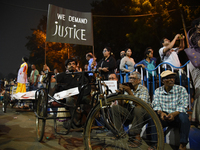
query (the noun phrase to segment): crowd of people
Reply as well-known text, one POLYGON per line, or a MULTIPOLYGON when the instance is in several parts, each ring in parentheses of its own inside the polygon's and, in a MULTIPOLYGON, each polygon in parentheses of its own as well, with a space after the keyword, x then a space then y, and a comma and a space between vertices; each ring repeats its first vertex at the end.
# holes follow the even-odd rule
MULTIPOLYGON (((120 59, 116 61, 113 55, 113 53, 110 47, 105 47, 102 52, 104 57, 98 61, 92 53, 86 53, 86 59, 88 62, 84 67, 84 71, 91 71, 98 70, 104 80, 119 80, 116 74, 120 72, 129 73, 129 82, 132 86, 119 84, 119 89, 124 90, 126 94, 140 98, 147 103, 150 104, 160 119, 161 123, 165 128, 167 126, 180 127, 180 144, 179 149, 183 150, 186 149, 190 126, 190 122, 187 115, 188 101, 188 95, 187 91, 184 87, 177 85, 179 80, 178 69, 174 68, 174 72, 170 71, 172 69, 167 67, 167 70, 163 69, 161 75, 162 86, 157 88, 155 91, 154 98, 150 97, 150 94, 146 87, 146 84, 141 85, 141 76, 140 72, 132 72, 138 67, 146 68, 151 70, 156 67, 156 59, 153 55, 153 49, 148 46, 144 52, 144 59, 137 63, 136 63, 132 57, 132 49, 127 48, 120 52, 120 59)), ((35 90, 41 87, 45 87, 45 83, 42 82, 45 77, 45 70, 51 71, 46 64, 40 74, 33 63, 31 66, 32 71, 29 78, 27 74, 28 67, 27 63, 28 59, 24 56, 22 59, 23 62, 18 72, 17 81, 11 81, 10 84, 14 84, 17 83, 17 88, 16 92, 26 92, 27 88, 25 83, 30 82, 29 90, 35 90)), ((162 62, 170 63, 173 66, 180 67, 181 65, 178 55, 179 52, 185 49, 185 45, 184 43, 185 37, 181 34, 177 34, 172 41, 168 40, 167 38, 163 38, 160 43, 161 47, 159 51, 160 58, 162 62), (174 47, 177 40, 180 43, 178 47, 174 47)), ((52 85, 56 87, 55 92, 57 92, 79 86, 78 80, 81 76, 73 74, 66 75, 69 72, 80 72, 83 70, 77 66, 80 66, 75 59, 68 59, 65 63, 66 70, 60 74, 57 69, 54 69, 54 74, 52 77, 52 83, 65 83, 65 86, 60 86, 57 84, 52 85)), ((133 113, 130 117, 133 121, 134 117, 140 125, 136 128, 130 129, 129 136, 133 137, 132 142, 129 146, 132 147, 139 147, 141 144, 141 139, 140 135, 142 126, 146 123, 142 121, 149 117, 148 115, 144 115, 144 110, 136 106, 133 113)), ((199 74, 199 68, 194 67, 192 63, 190 63, 192 76, 195 86, 194 86, 197 91, 195 106, 195 112, 193 112, 193 120, 199 123, 200 119, 199 104, 200 103, 199 96, 199 74)), ((119 126, 120 125, 117 119, 119 115, 128 115, 125 108, 121 105, 116 104, 111 106, 115 122, 114 123, 116 127, 121 130, 119 126)), ((200 46, 199 38, 195 38, 192 36, 196 36, 200 37, 200 20, 193 26, 196 30, 194 34, 190 37, 196 40, 196 47, 199 48, 200 46)), ((72 121, 73 127, 78 126, 78 121, 80 118, 80 114, 76 113, 75 115, 75 119, 64 123, 64 127, 68 128, 72 121)), ((68 98, 65 100, 68 105, 74 105, 78 97, 74 96, 68 98)), ((90 88, 84 95, 83 100, 84 104, 88 104, 90 100, 90 88)), ((144 70, 144 81, 147 81, 147 75, 144 70)), ((156 144, 148 148, 150 150, 156 148, 156 144)), ((153 72, 148 72, 148 77, 151 78, 153 72)), ((71 115, 74 111, 74 107, 70 109, 71 115)), ((93 75, 93 73, 89 73, 89 77, 93 75)), ((4 86, 8 83, 4 80, 4 86)), ((156 72, 154 72, 154 76, 156 76, 156 72)), ((151 137, 155 140, 156 137, 151 137)))

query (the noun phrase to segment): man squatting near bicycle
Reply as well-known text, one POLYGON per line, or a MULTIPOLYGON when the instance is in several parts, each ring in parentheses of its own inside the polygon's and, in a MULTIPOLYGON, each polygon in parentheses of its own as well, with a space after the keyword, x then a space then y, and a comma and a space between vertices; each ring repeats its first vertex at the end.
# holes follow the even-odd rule
MULTIPOLYGON (((163 127, 171 126, 173 127, 177 127, 179 128, 180 138, 180 143, 179 150, 186 150, 186 144, 188 143, 188 139, 190 127, 190 122, 186 110, 187 112, 188 102, 188 94, 185 88, 182 86, 174 84, 175 83, 175 79, 176 73, 171 72, 170 70, 166 70, 161 73, 161 78, 162 82, 164 85, 156 89, 155 92, 154 98, 152 102, 152 105, 154 112, 155 110, 160 120, 163 127)), ((152 141, 157 141, 156 136, 152 135, 152 141)), ((152 133, 156 132, 156 128, 152 128, 152 133)), ((156 146, 152 147, 149 147, 149 150, 154 149, 155 149, 156 146)))
MULTIPOLYGON (((124 104, 120 105, 113 105, 111 108, 113 115, 113 121, 116 128, 119 132, 123 132, 123 127, 121 127, 122 123, 120 119, 122 115, 123 116, 128 118, 129 122, 132 122, 132 126, 128 133, 129 135, 129 143, 130 141, 129 147, 135 148, 140 146, 142 141, 141 140, 140 134, 142 130, 143 125, 147 123, 145 120, 149 118, 148 114, 146 112, 142 107, 133 105, 134 104, 130 104, 130 106, 133 111, 130 115, 130 111, 126 108, 124 106, 128 104, 124 104)), ((119 84, 119 88, 122 92, 123 90, 127 93, 124 94, 134 95, 133 96, 137 97, 150 104, 150 97, 147 88, 141 84, 141 74, 138 72, 132 72, 129 77, 129 81, 132 85, 131 86, 119 84)))
MULTIPOLYGON (((76 69, 77 65, 77 61, 74 59, 67 59, 65 63, 66 72, 63 72, 55 76, 56 80, 57 83, 55 92, 59 92, 65 90, 71 89, 72 88, 79 87, 81 84, 81 74, 66 74, 69 73, 74 73, 78 71, 76 69)), ((66 108, 69 109, 71 117, 72 116, 73 112, 75 116, 73 121, 71 120, 66 121, 68 122, 63 122, 63 126, 67 129, 68 129, 71 121, 72 121, 72 128, 74 128, 82 126, 84 124, 84 120, 82 123, 81 117, 84 118, 81 116, 81 112, 79 112, 75 111, 75 108, 70 107, 66 108)), ((81 104, 89 104, 90 100, 90 93, 91 89, 89 87, 88 89, 86 88, 84 92, 84 95, 81 101, 81 104)), ((66 104, 71 106, 75 106, 77 101, 78 96, 76 95, 74 96, 73 96, 66 98, 66 104)), ((87 105, 81 105, 81 108, 85 110, 87 109, 86 106, 87 105)))

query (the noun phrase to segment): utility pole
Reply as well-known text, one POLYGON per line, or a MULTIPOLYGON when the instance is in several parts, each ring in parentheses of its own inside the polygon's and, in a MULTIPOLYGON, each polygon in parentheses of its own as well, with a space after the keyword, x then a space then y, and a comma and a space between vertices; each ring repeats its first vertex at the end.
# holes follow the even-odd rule
POLYGON ((182 3, 181 6, 179 0, 177 0, 178 6, 181 16, 183 27, 186 39, 187 45, 187 47, 189 47, 189 43, 187 33, 184 19, 182 9, 182 3))

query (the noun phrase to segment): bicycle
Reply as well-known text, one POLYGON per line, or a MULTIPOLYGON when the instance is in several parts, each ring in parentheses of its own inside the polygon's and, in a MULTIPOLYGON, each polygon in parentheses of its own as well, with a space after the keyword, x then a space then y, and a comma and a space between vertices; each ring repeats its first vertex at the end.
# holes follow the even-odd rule
MULTIPOLYGON (((119 105, 126 104, 130 104, 126 106, 128 107, 136 105, 141 107, 146 110, 150 117, 154 122, 157 133, 152 133, 150 132, 146 133, 146 137, 142 138, 141 144, 137 149, 145 149, 153 142, 157 145, 157 149, 162 150, 164 146, 164 139, 163 130, 159 119, 156 114, 150 106, 150 105, 138 98, 133 96, 116 93, 108 94, 110 90, 106 87, 105 93, 101 87, 106 85, 102 84, 101 78, 98 72, 96 73, 95 82, 90 82, 83 84, 80 88, 80 93, 78 96, 77 102, 75 107, 75 111, 79 107, 81 102, 82 96, 86 87, 93 85, 97 88, 94 93, 90 104, 92 107, 88 115, 87 114, 87 119, 83 127, 76 129, 71 129, 72 121, 70 122, 70 126, 65 133, 60 133, 56 132, 56 128, 55 121, 59 117, 48 117, 48 113, 47 108, 49 107, 48 100, 49 98, 56 102, 62 106, 66 106, 66 104, 61 102, 48 94, 50 88, 39 89, 36 93, 35 113, 36 115, 36 128, 38 141, 42 141, 44 135, 45 127, 45 123, 47 119, 54 119, 54 129, 57 134, 67 134, 74 131, 83 130, 83 137, 85 148, 86 150, 99 149, 136 149, 129 147, 130 140, 129 142, 129 137, 128 133, 130 129, 127 125, 129 125, 130 121, 128 116, 131 116, 134 107, 130 108, 126 108, 129 110, 129 114, 131 114, 126 117, 122 116, 118 119, 121 121, 121 130, 117 129, 113 121, 114 118, 111 110, 113 103, 117 101, 119 105), (157 136, 158 141, 150 141, 148 137, 152 134, 157 136)), ((50 78, 51 74, 49 72, 47 82, 48 80, 48 87, 50 87, 50 78)), ((91 72, 81 72, 82 76, 87 76, 87 74, 91 72)), ((74 115, 73 113, 70 120, 73 120, 74 115)), ((146 129, 151 128, 146 125, 146 129)), ((66 107, 71 107, 70 105, 66 107)), ((95 72, 92 72, 94 74, 95 72)), ((138 126, 138 124, 135 125, 138 126)))

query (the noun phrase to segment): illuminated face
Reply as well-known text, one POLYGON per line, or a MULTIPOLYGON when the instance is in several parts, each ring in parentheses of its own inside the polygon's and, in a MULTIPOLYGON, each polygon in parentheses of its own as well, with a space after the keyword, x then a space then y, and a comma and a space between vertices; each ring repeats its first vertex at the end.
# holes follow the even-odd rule
POLYGON ((132 74, 134 75, 130 75, 129 78, 129 82, 132 83, 133 87, 134 87, 140 84, 141 83, 141 79, 138 78, 136 74, 132 74))
POLYGON ((164 40, 163 46, 165 46, 169 45, 170 41, 170 39, 169 41, 166 37, 164 40))
POLYGON ((57 74, 58 72, 58 70, 56 69, 54 69, 54 74, 57 74))
POLYGON ((175 75, 170 75, 162 79, 162 81, 165 87, 167 86, 168 87, 172 87, 174 85, 175 81, 175 75))
POLYGON ((118 81, 118 80, 115 74, 110 74, 108 78, 108 80, 113 80, 118 81))
POLYGON ((103 52, 104 57, 108 57, 110 54, 110 52, 105 48, 104 47, 103 52))
POLYGON ((148 54, 147 53, 147 57, 152 58, 153 58, 153 50, 152 49, 148 50, 151 52, 148 54))
POLYGON ((35 65, 31 65, 32 70, 36 69, 35 68, 35 65))
POLYGON ((71 61, 73 62, 69 62, 67 66, 67 70, 71 72, 74 72, 75 71, 77 66, 76 65, 75 61, 71 61))
POLYGON ((86 56, 86 60, 89 61, 90 59, 90 58, 87 54, 86 56))
POLYGON ((121 51, 120 53, 120 57, 123 58, 125 54, 125 51, 121 51))
POLYGON ((130 50, 129 48, 126 52, 126 56, 129 56, 129 58, 132 54, 131 48, 130 50))

